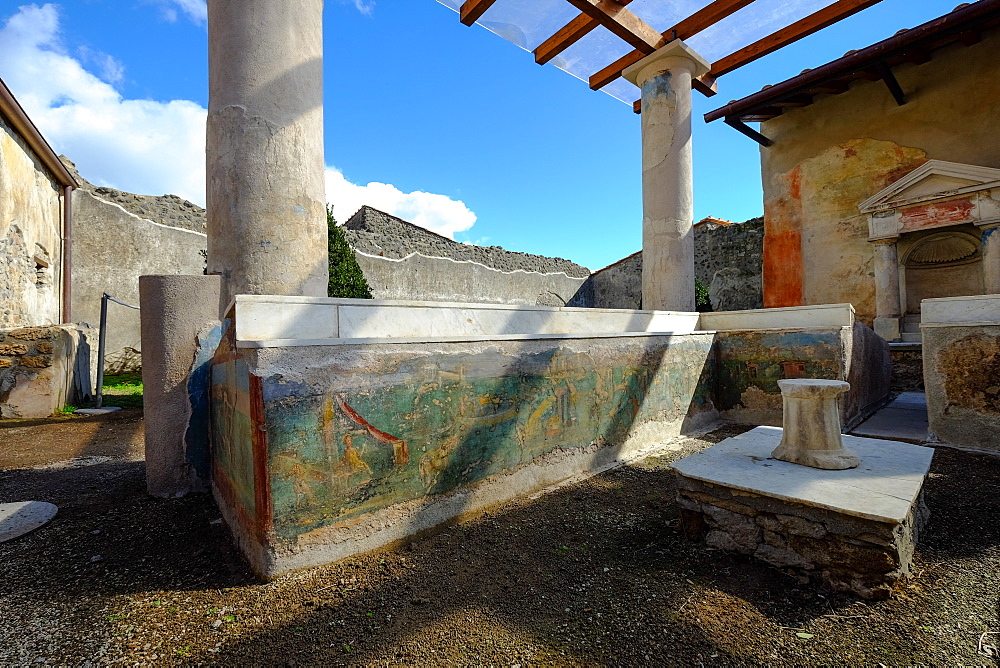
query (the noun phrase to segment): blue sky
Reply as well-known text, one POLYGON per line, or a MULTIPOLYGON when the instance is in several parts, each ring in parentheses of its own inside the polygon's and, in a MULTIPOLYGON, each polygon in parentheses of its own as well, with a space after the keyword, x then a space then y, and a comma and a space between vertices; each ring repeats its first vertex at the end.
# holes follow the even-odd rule
MULTIPOLYGON (((325 0, 325 135, 328 193, 342 222, 361 203, 369 203, 463 241, 568 258, 597 270, 641 247, 640 128, 631 108, 551 66, 537 67, 531 56, 482 28, 461 26, 455 13, 431 0, 325 0)), ((206 27, 203 0, 61 0, 48 3, 0 0, 0 73, 56 150, 73 158, 85 179, 141 194, 175 193, 204 203, 204 110, 207 105, 206 27)), ((721 123, 704 124, 701 114, 776 82, 950 11, 958 0, 884 0, 878 5, 721 79, 714 99, 695 94, 694 154, 696 219, 709 215, 741 221, 762 212, 758 146, 721 123)))

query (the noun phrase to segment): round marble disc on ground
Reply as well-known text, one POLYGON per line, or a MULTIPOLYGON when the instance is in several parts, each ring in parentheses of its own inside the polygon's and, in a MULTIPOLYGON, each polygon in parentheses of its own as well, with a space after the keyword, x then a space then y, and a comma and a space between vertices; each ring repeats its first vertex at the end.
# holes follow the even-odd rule
POLYGON ((7 503, 0 504, 0 543, 16 538, 42 526, 52 519, 58 512, 57 506, 51 503, 35 501, 7 503))

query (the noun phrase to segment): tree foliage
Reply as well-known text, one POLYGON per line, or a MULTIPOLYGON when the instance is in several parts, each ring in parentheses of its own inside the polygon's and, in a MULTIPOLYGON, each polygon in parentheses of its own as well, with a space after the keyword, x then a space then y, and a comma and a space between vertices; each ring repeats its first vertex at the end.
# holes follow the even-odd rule
POLYGON ((355 255, 348 242, 343 228, 338 225, 333 213, 332 207, 327 205, 329 275, 328 292, 328 297, 371 299, 372 295, 368 284, 357 262, 355 255))
POLYGON ((696 311, 701 312, 710 312, 714 310, 710 300, 709 289, 703 282, 696 278, 695 283, 696 311))

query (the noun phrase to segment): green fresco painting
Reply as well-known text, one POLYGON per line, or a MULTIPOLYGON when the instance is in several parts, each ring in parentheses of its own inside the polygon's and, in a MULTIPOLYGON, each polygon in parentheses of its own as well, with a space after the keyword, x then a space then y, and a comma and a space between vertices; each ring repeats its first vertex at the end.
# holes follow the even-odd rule
POLYGON ((769 395, 781 395, 777 381, 786 378, 806 378, 839 379, 842 365, 841 334, 840 329, 826 330, 768 332, 754 331, 730 331, 717 333, 717 353, 718 375, 717 401, 719 410, 728 410, 741 407, 744 392, 755 387, 769 395))
POLYGON ((669 421, 711 409, 711 338, 695 336, 648 343, 645 348, 624 346, 594 355, 555 345, 524 354, 505 354, 494 348, 474 354, 437 354, 412 360, 393 358, 381 369, 366 370, 366 386, 344 389, 333 372, 327 387, 292 385, 279 377, 263 379, 264 404, 276 534, 286 539, 402 502, 454 490, 503 471, 508 471, 559 449, 583 448, 593 443, 614 447, 624 442, 633 426, 652 420, 669 421))
POLYGON ((225 493, 230 494, 252 521, 256 515, 252 437, 253 429, 250 404, 249 371, 245 360, 236 358, 212 365, 212 418, 213 476, 217 484, 225 493))

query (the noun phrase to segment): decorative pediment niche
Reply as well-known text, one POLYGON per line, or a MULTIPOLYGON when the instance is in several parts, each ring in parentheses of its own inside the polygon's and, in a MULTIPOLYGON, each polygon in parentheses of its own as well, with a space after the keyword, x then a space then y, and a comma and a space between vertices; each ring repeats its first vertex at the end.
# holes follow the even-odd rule
POLYGON ((859 205, 860 211, 869 215, 869 241, 897 238, 901 233, 972 223, 980 226, 1000 222, 1000 169, 935 160, 930 160, 859 205))

